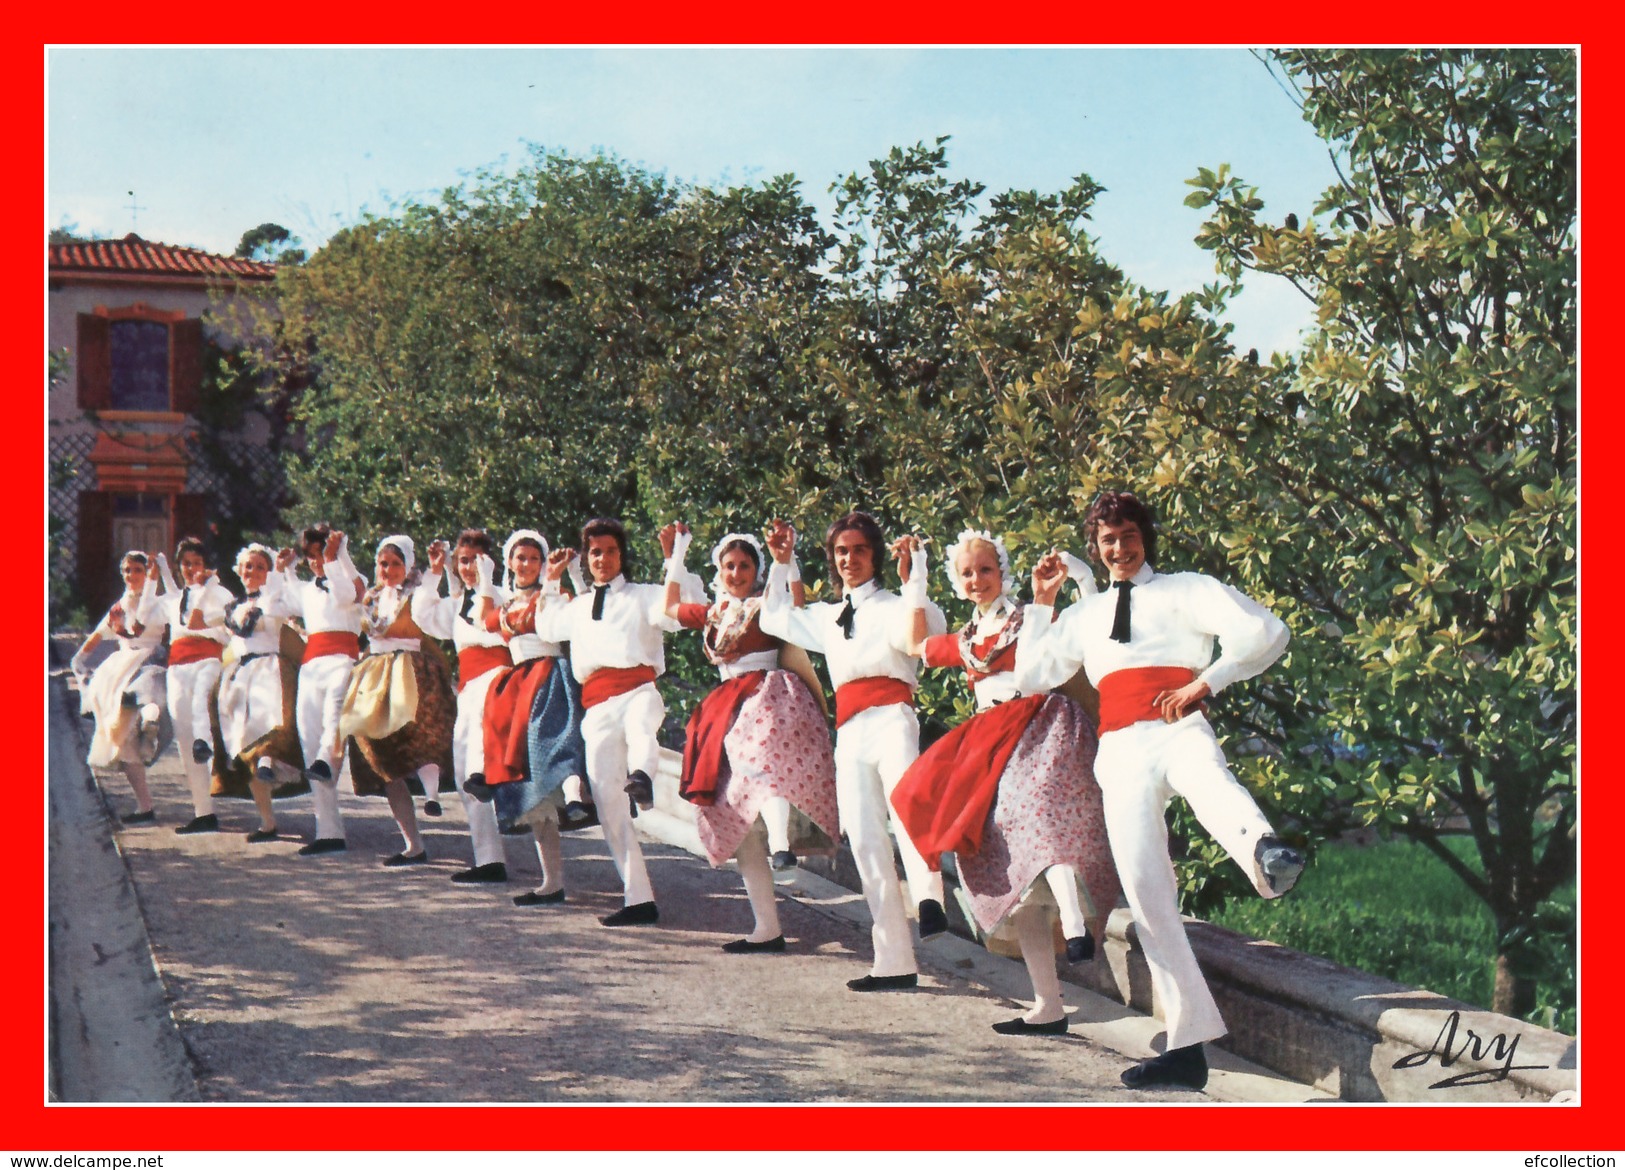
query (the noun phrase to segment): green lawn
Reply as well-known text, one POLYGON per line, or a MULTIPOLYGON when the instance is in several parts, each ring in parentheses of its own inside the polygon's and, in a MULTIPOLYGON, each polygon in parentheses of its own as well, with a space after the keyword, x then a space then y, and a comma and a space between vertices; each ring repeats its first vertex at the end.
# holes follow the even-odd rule
MULTIPOLYGON (((1292 894, 1280 900, 1234 899, 1210 919, 1218 925, 1481 1006, 1492 1000, 1495 933, 1489 910, 1437 858, 1413 843, 1396 841, 1364 847, 1338 844, 1322 846, 1292 894)), ((1550 937, 1541 943, 1541 989, 1532 1021, 1574 1035, 1577 1024, 1574 951, 1571 940, 1550 937)), ((1553 902, 1572 923, 1576 898, 1570 885, 1553 902)), ((1459 856, 1476 863, 1476 853, 1469 841, 1452 842, 1459 856)))

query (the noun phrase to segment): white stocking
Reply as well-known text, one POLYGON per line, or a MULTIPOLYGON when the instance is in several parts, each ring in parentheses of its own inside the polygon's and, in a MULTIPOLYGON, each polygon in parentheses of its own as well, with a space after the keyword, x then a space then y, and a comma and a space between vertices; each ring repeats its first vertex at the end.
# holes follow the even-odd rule
POLYGON ((440 769, 439 765, 433 764, 425 764, 418 769, 418 774, 423 787, 425 800, 438 800, 440 769))
POLYGON ((1034 990, 1034 1007, 1024 1018, 1030 1024, 1049 1023, 1065 1016, 1056 964, 1052 929, 1047 911, 1041 907, 1027 906, 1015 914, 1015 920, 1020 948, 1034 990))
POLYGON ((789 839, 790 803, 785 797, 772 797, 763 803, 760 810, 760 815, 767 832, 768 850, 773 853, 790 851, 789 839))
POLYGON ((154 808, 147 781, 147 769, 139 760, 124 760, 121 765, 136 799, 138 812, 146 812, 154 808))
POLYGON ((385 783, 385 794, 393 816, 402 835, 404 844, 403 852, 407 855, 414 856, 422 852, 424 848, 416 818, 413 799, 404 779, 394 779, 385 783))
POLYGON ((764 837, 760 832, 752 831, 742 842, 735 855, 753 913, 755 928, 747 940, 756 943, 769 941, 783 935, 776 907, 775 889, 764 837))
POLYGON ((531 822, 543 881, 533 892, 540 894, 551 894, 563 888, 563 872, 561 840, 557 819, 551 815, 542 820, 531 822))
POLYGON ((1049 867, 1043 874, 1056 903, 1064 934, 1068 939, 1085 936, 1088 932, 1087 920, 1079 898, 1077 870, 1074 866, 1060 864, 1049 867))

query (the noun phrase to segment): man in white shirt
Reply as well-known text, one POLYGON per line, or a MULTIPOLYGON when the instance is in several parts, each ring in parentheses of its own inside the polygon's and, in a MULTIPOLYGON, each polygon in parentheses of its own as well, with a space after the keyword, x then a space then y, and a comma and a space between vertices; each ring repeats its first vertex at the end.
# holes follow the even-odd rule
MULTIPOLYGON (((878 524, 864 512, 852 512, 833 523, 824 542, 833 582, 842 591, 842 604, 822 603, 796 608, 790 586, 801 577, 793 558, 795 531, 777 519, 767 542, 774 559, 765 590, 760 619, 763 632, 825 656, 837 698, 835 762, 839 818, 848 838, 872 918, 873 965, 869 974, 847 982, 854 991, 900 990, 917 986, 917 967, 888 832, 891 792, 918 754, 919 726, 912 704, 920 661, 910 653, 915 608, 925 609, 929 635, 946 632, 944 614, 924 597, 924 573, 912 574, 912 560, 899 556, 905 598, 881 588, 878 574, 886 545, 878 524)), ((904 830, 895 833, 924 939, 946 930, 941 874, 932 872, 904 830)))
POLYGON ((294 552, 286 548, 278 554, 277 569, 284 574, 285 597, 305 628, 306 642, 297 684, 296 720, 307 777, 311 785, 316 822, 314 839, 297 852, 307 856, 346 850, 346 838, 336 790, 342 750, 339 731, 343 702, 359 650, 365 580, 353 564, 347 550, 347 535, 321 523, 303 530, 302 549, 313 577, 302 583, 293 572, 294 552))
POLYGON ((209 699, 222 674, 223 648, 231 635, 224 625, 226 609, 235 599, 217 580, 214 570, 207 568, 204 544, 195 537, 186 537, 176 545, 176 562, 184 584, 178 587, 161 552, 156 557, 158 571, 167 591, 152 605, 170 628, 169 664, 166 676, 168 706, 194 808, 194 818, 175 830, 181 834, 212 832, 219 828, 211 793, 209 762, 213 754, 209 699))
POLYGON ((1022 678, 1069 677, 1081 665, 1100 694, 1100 738, 1094 771, 1102 791, 1107 832, 1167 1026, 1166 1051, 1123 1072, 1122 1079, 1132 1089, 1168 1085, 1201 1089, 1208 1078, 1203 1043, 1226 1034, 1225 1026, 1184 934, 1163 811, 1173 792, 1184 796, 1204 828, 1239 862, 1263 897, 1279 897, 1293 886, 1305 863, 1300 854, 1280 841, 1246 789, 1232 775, 1203 712, 1203 700, 1232 683, 1258 675, 1281 655, 1289 641, 1286 626, 1262 606, 1210 576, 1195 573, 1159 574, 1153 569, 1156 533, 1148 508, 1130 493, 1106 492, 1084 518, 1089 556, 1108 567, 1111 589, 1083 597, 1056 619, 1052 607, 1067 571, 1060 554, 1051 553, 1034 568, 1035 602, 1028 607, 1015 669, 1022 678), (1215 637, 1222 651, 1213 659, 1215 637))
POLYGON ((546 601, 537 618, 537 634, 546 641, 570 644, 570 667, 582 687, 582 729, 589 781, 606 842, 624 886, 623 908, 600 919, 607 926, 651 924, 658 920, 658 911, 633 822, 633 805, 647 809, 653 805, 652 778, 659 765, 658 733, 666 712, 654 679, 664 673, 664 633, 679 628, 666 614, 664 585, 629 583, 623 575, 627 535, 618 520, 600 518, 589 521, 581 532, 582 555, 575 549, 557 549, 548 557, 544 594, 546 601), (579 596, 560 605, 561 581, 569 564, 578 557, 585 561, 592 584, 579 596))

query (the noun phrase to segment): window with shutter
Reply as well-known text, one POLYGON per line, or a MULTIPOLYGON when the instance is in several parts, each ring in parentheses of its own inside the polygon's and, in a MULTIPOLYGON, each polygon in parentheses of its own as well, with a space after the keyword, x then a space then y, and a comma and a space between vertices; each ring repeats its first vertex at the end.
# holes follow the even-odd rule
POLYGON ((162 322, 134 319, 111 321, 109 330, 111 369, 110 391, 111 409, 121 411, 171 411, 170 382, 170 326, 162 322))

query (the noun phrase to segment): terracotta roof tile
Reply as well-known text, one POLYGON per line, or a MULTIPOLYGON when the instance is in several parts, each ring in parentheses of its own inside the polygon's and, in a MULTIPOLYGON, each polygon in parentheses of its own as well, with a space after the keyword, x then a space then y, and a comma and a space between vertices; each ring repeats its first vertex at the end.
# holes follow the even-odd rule
POLYGON ((216 255, 201 250, 147 241, 132 233, 118 240, 98 240, 49 245, 49 266, 52 271, 132 273, 194 277, 268 280, 274 277, 276 266, 258 261, 216 255))

